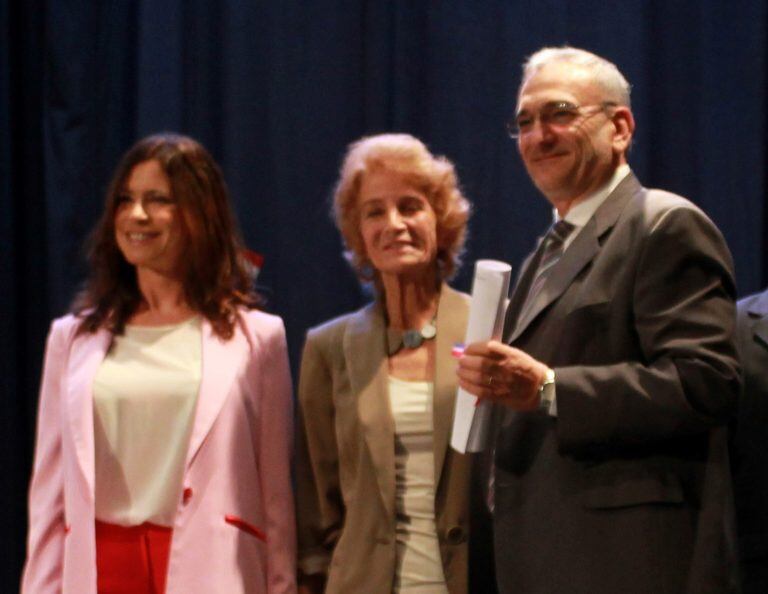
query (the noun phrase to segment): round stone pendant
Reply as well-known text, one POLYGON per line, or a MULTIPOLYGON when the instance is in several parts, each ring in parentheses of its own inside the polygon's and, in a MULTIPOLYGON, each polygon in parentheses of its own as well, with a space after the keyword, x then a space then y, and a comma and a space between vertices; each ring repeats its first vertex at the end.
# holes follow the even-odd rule
POLYGON ((409 329, 404 331, 400 331, 392 328, 387 328, 387 351, 389 356, 393 356, 403 347, 411 350, 419 348, 425 340, 430 340, 436 337, 436 326, 434 318, 432 321, 424 326, 420 329, 409 329))
POLYGON ((408 329, 404 332, 402 337, 404 347, 410 349, 415 349, 419 347, 423 342, 424 338, 419 330, 408 329))

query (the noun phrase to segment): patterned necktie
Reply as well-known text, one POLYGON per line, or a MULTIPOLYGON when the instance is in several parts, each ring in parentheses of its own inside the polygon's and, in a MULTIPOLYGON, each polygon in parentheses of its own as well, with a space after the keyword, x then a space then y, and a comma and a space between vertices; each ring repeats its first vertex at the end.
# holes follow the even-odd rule
POLYGON ((526 299, 517 320, 523 319, 529 308, 541 290, 550 274, 554 266, 562 256, 564 243, 567 238, 574 229, 574 225, 562 219, 553 224, 543 240, 543 249, 536 273, 532 282, 526 299))

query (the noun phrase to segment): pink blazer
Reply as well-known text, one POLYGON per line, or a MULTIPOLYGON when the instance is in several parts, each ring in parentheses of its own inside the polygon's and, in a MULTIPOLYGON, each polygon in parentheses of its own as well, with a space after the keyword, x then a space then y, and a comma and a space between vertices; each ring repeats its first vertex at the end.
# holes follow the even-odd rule
MULTIPOLYGON (((214 335, 208 322, 203 322, 202 377, 183 479, 183 494, 177 508, 168 569, 166 594, 279 594, 295 592, 295 532, 290 470, 292 434, 292 396, 284 329, 280 318, 255 311, 242 311, 234 337, 224 342, 214 335)), ((48 338, 40 398, 34 467, 29 496, 29 526, 27 560, 22 578, 21 594, 96 594, 93 405, 91 388, 95 374, 108 348, 111 336, 105 331, 75 336, 77 321, 72 315, 54 321, 48 338)))

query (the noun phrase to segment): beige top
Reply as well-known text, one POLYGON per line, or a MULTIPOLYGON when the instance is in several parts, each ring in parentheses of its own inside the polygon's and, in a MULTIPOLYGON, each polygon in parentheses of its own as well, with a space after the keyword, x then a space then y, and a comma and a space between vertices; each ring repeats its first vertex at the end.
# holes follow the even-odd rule
POLYGON ((390 403, 395 424, 396 516, 397 563, 393 593, 398 594, 448 594, 445 581, 436 528, 433 439, 433 383, 405 381, 389 376, 390 403))
POLYGON ((164 526, 172 526, 180 497, 185 460, 201 376, 201 354, 202 348, 201 319, 196 317, 179 324, 156 327, 127 325, 124 336, 116 336, 112 347, 95 376, 93 388, 94 405, 96 517, 102 521, 125 526, 135 526, 147 521, 164 526))

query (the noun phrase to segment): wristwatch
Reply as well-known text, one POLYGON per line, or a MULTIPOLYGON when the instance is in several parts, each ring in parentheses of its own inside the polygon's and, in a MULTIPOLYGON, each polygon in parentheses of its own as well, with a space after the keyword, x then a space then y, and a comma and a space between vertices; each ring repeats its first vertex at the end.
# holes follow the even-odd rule
POLYGON ((549 368, 545 371, 545 376, 539 388, 539 395, 540 401, 539 408, 544 412, 551 415, 555 397, 555 371, 549 368))

